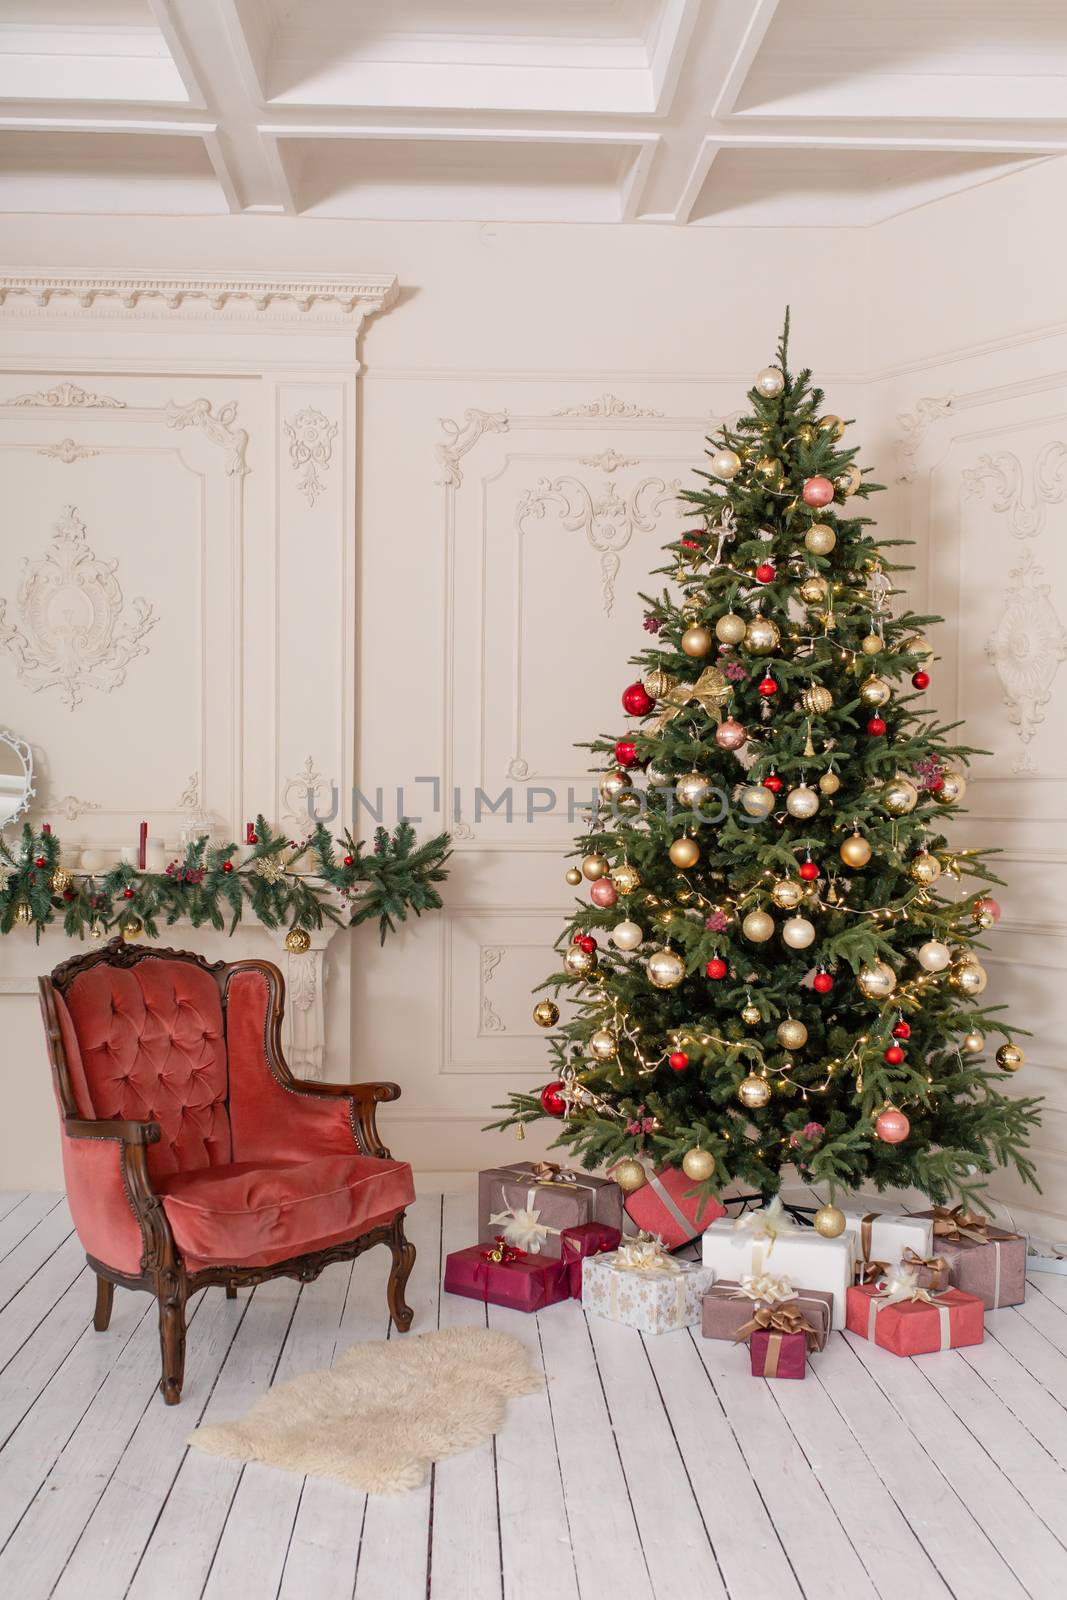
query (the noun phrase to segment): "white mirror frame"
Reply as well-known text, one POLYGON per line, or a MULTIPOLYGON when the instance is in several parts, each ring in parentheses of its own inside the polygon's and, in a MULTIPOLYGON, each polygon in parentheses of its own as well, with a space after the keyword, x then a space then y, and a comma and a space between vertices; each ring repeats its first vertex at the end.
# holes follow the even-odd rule
POLYGON ((0 744, 6 745, 13 750, 22 763, 24 771, 24 786, 23 799, 11 816, 0 825, 4 827, 16 822, 28 811, 31 800, 37 796, 33 781, 34 772, 32 747, 10 731, 0 727, 0 744))

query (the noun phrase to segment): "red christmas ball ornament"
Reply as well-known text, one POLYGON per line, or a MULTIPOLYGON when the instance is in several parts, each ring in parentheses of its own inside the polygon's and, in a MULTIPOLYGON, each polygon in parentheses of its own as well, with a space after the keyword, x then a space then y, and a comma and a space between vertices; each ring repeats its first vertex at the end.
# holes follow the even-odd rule
POLYGON ((655 701, 647 692, 641 682, 635 682, 626 688, 622 696, 622 704, 624 709, 628 714, 636 716, 645 716, 655 707, 655 701))
POLYGON ((684 1071, 689 1066, 689 1056, 683 1051, 675 1051, 669 1055, 669 1066, 676 1072, 684 1071))
POLYGON ((234 869, 233 862, 227 861, 222 864, 222 871, 227 874, 232 873, 234 869))
POLYGON ((701 540, 690 536, 686 536, 681 541, 682 545, 688 549, 699 550, 701 547, 701 540))
POLYGON ((900 1045, 895 1044, 888 1046, 884 1052, 884 1060, 891 1065, 901 1065, 905 1059, 905 1052, 900 1045))
POLYGON ((901 1018, 894 1026, 892 1030, 893 1035, 896 1039, 903 1040, 909 1039, 912 1031, 909 1023, 901 1018))
POLYGON ((714 957, 709 960, 706 965, 706 974, 709 979, 720 980, 726 976, 728 969, 727 963, 722 957, 714 957))
POLYGON ((580 930, 573 935, 572 944, 577 945, 579 944, 584 936, 580 930))
POLYGON ((130 899, 134 898, 135 892, 131 887, 127 886, 123 891, 123 897, 126 899, 130 899))
POLYGON ((253 846, 259 843, 258 836, 255 832, 251 831, 247 834, 246 843, 253 846))
POLYGON ((590 898, 593 904, 602 909, 609 909, 617 903, 618 893, 615 885, 609 877, 604 877, 594 881, 590 888, 590 898))
POLYGON ((343 863, 346 868, 351 868, 354 864, 354 857, 350 855, 345 855, 343 859, 343 863))
POLYGON ((830 479, 823 476, 815 476, 805 481, 802 491, 802 498, 805 504, 814 508, 822 508, 831 502, 834 497, 834 486, 830 479))
POLYGON ((809 860, 802 863, 798 869, 798 875, 805 881, 812 882, 818 879, 820 871, 819 866, 814 862, 809 860))
POLYGON ((926 671, 919 670, 912 675, 911 681, 914 688, 920 691, 926 690, 929 686, 931 680, 929 675, 926 671))
POLYGON ((632 768, 638 764, 638 759, 634 743, 626 740, 621 740, 615 743, 614 752, 616 764, 623 768, 632 768))
POLYGON ((815 973, 812 981, 812 985, 815 991, 821 994, 826 994, 832 990, 834 981, 830 973, 824 970, 820 970, 815 973))
POLYGON ((549 1115, 559 1117, 563 1115, 566 1109, 566 1102, 560 1092, 564 1087, 562 1080, 553 1080, 544 1086, 540 1093, 540 1100, 543 1110, 549 1115))
POLYGON ((768 562, 762 562, 755 568, 755 577, 758 582, 762 584, 767 584, 773 581, 776 575, 775 569, 772 563, 768 562))
POLYGON ((883 718, 875 716, 868 720, 867 725, 867 732, 872 737, 881 737, 885 735, 887 730, 887 725, 883 718))
POLYGON ((587 954, 591 954, 597 950, 598 946, 595 937, 588 935, 581 935, 577 941, 580 948, 587 954))
POLYGON ((784 787, 782 779, 776 773, 772 772, 762 781, 762 786, 775 794, 780 793, 784 787))
POLYGON ((35 859, 35 865, 39 868, 44 868, 47 863, 46 856, 40 856, 35 859))
POLYGON ((774 678, 768 675, 761 680, 758 685, 758 691, 760 695, 766 699, 772 697, 777 694, 779 690, 779 686, 774 678))
POLYGON ((910 1132, 910 1122, 903 1112, 895 1108, 889 1108, 876 1119, 875 1132, 880 1140, 889 1144, 896 1144, 905 1140, 910 1132))

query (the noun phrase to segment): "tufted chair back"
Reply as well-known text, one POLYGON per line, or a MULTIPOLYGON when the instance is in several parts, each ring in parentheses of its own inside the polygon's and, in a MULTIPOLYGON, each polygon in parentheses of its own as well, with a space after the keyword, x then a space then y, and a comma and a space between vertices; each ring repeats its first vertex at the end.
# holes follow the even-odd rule
POLYGON ((54 994, 73 1093, 81 1117, 158 1122, 161 1141, 148 1147, 148 1167, 153 1178, 232 1161, 225 1030, 218 985, 210 974, 188 961, 146 958, 130 969, 102 963, 76 975, 64 995, 54 994))

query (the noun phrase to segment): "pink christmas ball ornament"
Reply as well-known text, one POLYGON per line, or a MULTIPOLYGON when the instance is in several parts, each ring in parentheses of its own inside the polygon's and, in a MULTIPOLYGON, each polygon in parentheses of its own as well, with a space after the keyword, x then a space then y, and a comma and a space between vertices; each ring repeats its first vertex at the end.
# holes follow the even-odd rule
POLYGON ((880 1140, 888 1144, 897 1144, 904 1141, 910 1133, 910 1122, 903 1112, 895 1108, 890 1108, 880 1114, 875 1123, 875 1132, 880 1140))
POLYGON ((822 476, 815 476, 805 481, 802 491, 802 498, 805 504, 813 508, 823 508, 833 500, 835 491, 833 483, 827 478, 822 476))
POLYGON ((617 890, 611 879, 605 877, 594 881, 590 888, 590 898, 594 905, 602 909, 610 909, 616 905, 618 897, 617 890))
POLYGON ((1002 909, 998 901, 992 897, 986 896, 977 901, 974 908, 976 913, 983 913, 991 917, 994 924, 999 923, 1002 913, 1002 909))

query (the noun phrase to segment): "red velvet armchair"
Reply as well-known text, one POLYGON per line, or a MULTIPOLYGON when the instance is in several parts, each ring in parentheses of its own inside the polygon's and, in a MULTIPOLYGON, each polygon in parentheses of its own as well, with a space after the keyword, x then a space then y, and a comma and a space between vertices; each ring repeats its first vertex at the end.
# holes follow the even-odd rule
POLYGON ((413 1318, 403 1294, 416 1255, 403 1230, 405 1208, 414 1198, 411 1167, 392 1159, 376 1128, 376 1104, 398 1098, 399 1087, 382 1081, 343 1086, 293 1078, 279 1047, 285 983, 277 966, 257 960, 209 964, 192 953, 130 946, 119 940, 60 965, 39 986, 55 1090, 62 1119, 63 1161, 72 1219, 98 1281, 94 1327, 108 1328, 115 1285, 152 1292, 158 1299, 162 1360, 161 1390, 167 1404, 179 1403, 183 1379, 187 1299, 207 1285, 225 1286, 227 1294, 279 1275, 311 1281, 331 1262, 350 1259, 381 1242, 393 1252, 387 1303, 396 1330, 406 1332, 413 1318))

